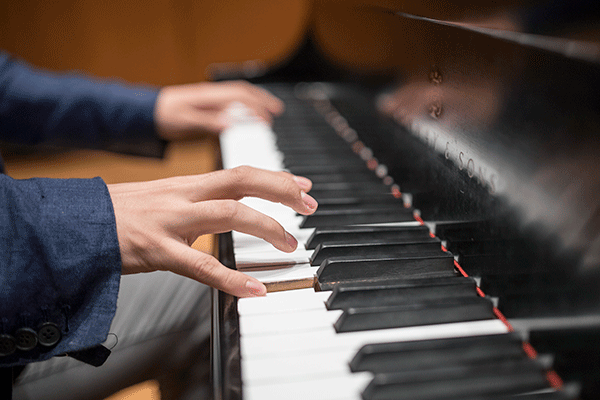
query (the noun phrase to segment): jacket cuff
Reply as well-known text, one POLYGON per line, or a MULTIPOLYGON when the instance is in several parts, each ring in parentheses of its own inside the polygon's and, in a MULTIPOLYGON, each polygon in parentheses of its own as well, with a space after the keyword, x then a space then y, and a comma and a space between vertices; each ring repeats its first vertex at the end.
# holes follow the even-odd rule
POLYGON ((114 213, 107 187, 100 178, 59 180, 39 178, 19 181, 0 174, 0 198, 4 199, 0 207, 0 268, 2 272, 0 279, 0 352, 0 366, 14 366, 47 359, 53 356, 89 348, 105 341, 115 312, 121 272, 121 262, 114 213), (10 351, 11 337, 17 346, 10 351))

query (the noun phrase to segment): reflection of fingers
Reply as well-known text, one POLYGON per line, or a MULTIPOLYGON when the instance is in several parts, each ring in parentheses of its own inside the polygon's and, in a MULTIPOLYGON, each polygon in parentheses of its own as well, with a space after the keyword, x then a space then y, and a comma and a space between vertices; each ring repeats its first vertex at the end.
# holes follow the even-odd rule
POLYGON ((223 265, 213 257, 209 255, 195 250, 181 243, 175 241, 168 249, 166 255, 172 263, 172 271, 179 274, 201 282, 238 297, 243 297, 264 296, 266 293, 266 287, 257 280, 242 273, 228 268, 223 265))
POLYGON ((213 199, 240 199, 244 197, 257 197, 289 206, 297 212, 304 215, 312 214, 317 209, 317 202, 305 192, 305 188, 310 186, 307 179, 299 184, 295 179, 293 175, 285 172, 275 172, 244 166, 203 175, 199 183, 201 187, 195 189, 197 193, 190 193, 191 201, 199 201, 213 199))
POLYGON ((212 200, 196 203, 195 206, 197 223, 192 222, 192 226, 197 226, 200 231, 196 231, 197 236, 206 233, 218 233, 233 230, 252 235, 263 239, 272 244, 281 251, 290 252, 296 249, 297 245, 297 241, 277 222, 272 218, 261 213, 243 204, 233 200, 212 200))

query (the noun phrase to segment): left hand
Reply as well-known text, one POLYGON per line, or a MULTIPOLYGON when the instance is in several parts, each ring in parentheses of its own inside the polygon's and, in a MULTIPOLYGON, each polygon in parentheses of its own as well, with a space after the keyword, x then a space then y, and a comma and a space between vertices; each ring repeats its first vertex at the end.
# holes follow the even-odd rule
POLYGON ((218 134, 229 125, 225 111, 230 104, 234 102, 242 103, 258 117, 270 124, 273 116, 277 116, 283 112, 284 108, 283 102, 267 91, 244 81, 233 81, 216 83, 208 82, 163 87, 159 92, 154 111, 155 122, 158 133, 163 139, 170 140, 182 139, 195 136, 202 133, 218 134))

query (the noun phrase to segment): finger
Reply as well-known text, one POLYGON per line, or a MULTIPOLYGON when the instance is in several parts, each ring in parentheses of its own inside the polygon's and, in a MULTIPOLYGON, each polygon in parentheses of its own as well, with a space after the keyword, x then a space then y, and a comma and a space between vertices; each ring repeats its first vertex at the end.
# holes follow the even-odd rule
POLYGON ((279 250, 286 252, 293 252, 297 247, 298 243, 296 239, 289 233, 274 219, 234 200, 213 200, 195 203, 194 207, 196 217, 190 220, 188 224, 193 231, 193 236, 189 238, 191 242, 203 234, 210 233, 219 233, 233 230, 258 237, 270 243, 279 250))
POLYGON ((244 81, 238 81, 226 84, 228 90, 220 91, 221 97, 220 103, 222 108, 226 108, 231 102, 237 102, 242 103, 252 111, 252 113, 261 118, 270 124, 273 115, 280 115, 284 110, 284 103, 269 92, 263 89, 244 81))
POLYGON ((191 112, 189 117, 192 122, 193 126, 202 127, 203 130, 213 133, 219 133, 228 128, 231 124, 229 120, 225 116, 222 112, 214 110, 195 109, 191 112))
POLYGON ((314 213, 318 205, 317 201, 305 192, 313 185, 307 178, 298 179, 288 172, 274 172, 246 166, 242 166, 231 169, 218 171, 208 174, 202 175, 195 192, 189 192, 191 202, 214 199, 233 199, 238 200, 245 197, 256 197, 275 202, 281 203, 290 207, 300 214, 307 215, 314 213))
POLYGON ((271 113, 262 107, 256 108, 250 108, 245 104, 238 101, 233 101, 227 105, 227 108, 223 110, 218 110, 218 117, 227 127, 241 123, 239 122, 246 123, 250 121, 255 122, 263 122, 268 125, 272 125, 273 119, 271 113))
POLYGON ((284 112, 285 106, 282 100, 277 97, 267 90, 256 85, 251 84, 245 81, 239 81, 235 83, 243 90, 246 90, 254 95, 261 104, 272 114, 279 115, 284 112))
MULTIPOLYGON (((225 110, 208 108, 193 108, 188 113, 187 118, 188 124, 190 127, 190 134, 200 130, 214 134, 219 134, 234 124, 239 119, 231 116, 229 111, 225 110)), ((259 115, 253 111, 253 113, 258 115, 264 122, 270 125, 272 124, 272 118, 270 114, 263 111, 263 113, 259 115)))
POLYGON ((239 272, 226 267, 213 257, 209 255, 193 249, 186 245, 175 240, 173 240, 165 250, 170 266, 168 269, 175 273, 188 277, 238 297, 249 297, 264 296, 266 293, 266 287, 256 279, 239 272))

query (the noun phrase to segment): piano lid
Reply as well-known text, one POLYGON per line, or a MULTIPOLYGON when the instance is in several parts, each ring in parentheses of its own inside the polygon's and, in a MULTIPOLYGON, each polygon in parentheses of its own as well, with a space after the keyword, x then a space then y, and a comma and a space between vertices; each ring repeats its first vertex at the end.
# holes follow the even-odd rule
MULTIPOLYGON (((600 139, 600 3, 588 0, 507 2, 493 7, 474 6, 465 2, 407 4, 395 2, 319 2, 315 7, 311 36, 323 59, 343 71, 337 78, 356 83, 377 83, 378 94, 373 101, 379 112, 397 123, 390 137, 379 143, 380 148, 390 149, 383 158, 404 191, 422 190, 423 185, 434 194, 445 199, 437 207, 428 207, 428 199, 422 203, 424 218, 434 220, 490 218, 505 219, 509 213, 521 231, 555 247, 556 251, 576 258, 579 272, 600 272, 600 139), (407 132, 431 150, 419 156, 428 160, 414 160, 410 177, 405 173, 411 169, 406 163, 407 132)), ((420 145, 410 144, 412 154, 420 145)), ((415 207, 420 208, 417 193, 415 207)))

